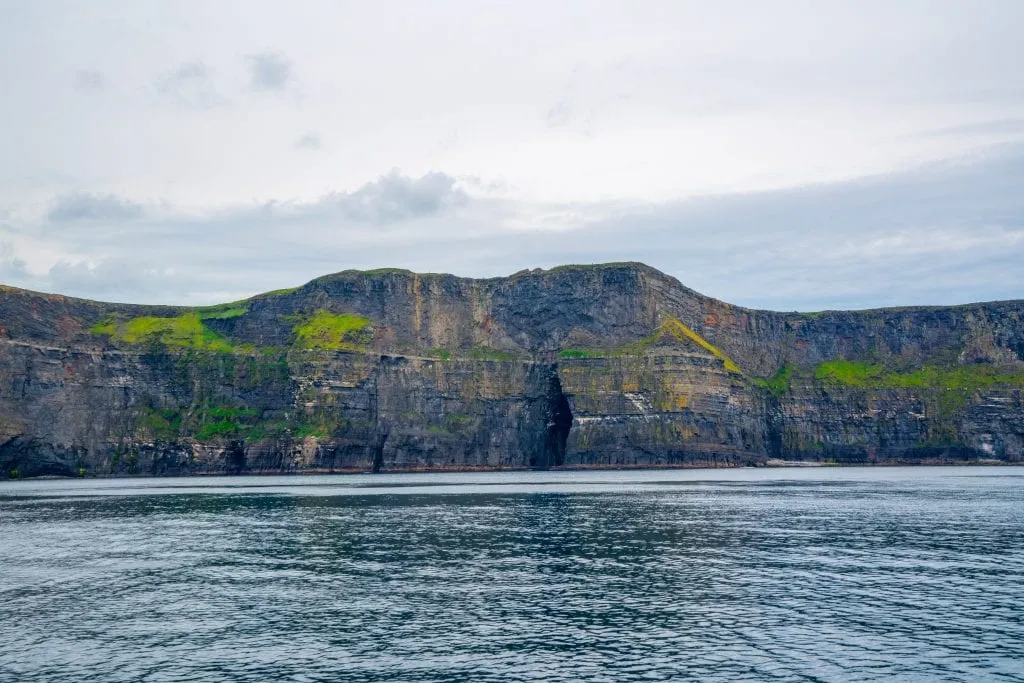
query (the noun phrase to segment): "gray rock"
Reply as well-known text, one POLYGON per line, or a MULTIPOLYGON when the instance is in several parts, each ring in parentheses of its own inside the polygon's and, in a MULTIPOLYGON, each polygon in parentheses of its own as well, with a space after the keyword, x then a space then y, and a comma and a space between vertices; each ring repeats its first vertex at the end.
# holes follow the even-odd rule
POLYGON ((628 263, 524 271, 505 278, 477 280, 402 271, 344 272, 319 278, 295 290, 263 294, 241 303, 198 309, 107 304, 0 287, 0 475, 151 475, 577 467, 762 465, 770 461, 861 463, 1018 462, 1024 453, 1024 302, 797 314, 744 309, 700 295, 647 265, 628 263))

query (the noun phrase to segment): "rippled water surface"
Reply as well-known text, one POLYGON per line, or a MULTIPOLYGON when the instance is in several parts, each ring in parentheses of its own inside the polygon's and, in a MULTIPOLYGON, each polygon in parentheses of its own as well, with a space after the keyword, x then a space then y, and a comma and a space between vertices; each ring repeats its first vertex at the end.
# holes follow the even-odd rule
POLYGON ((12 482, 0 484, 0 681, 566 681, 713 680, 844 681, 849 680, 1024 681, 1024 470, 1007 468, 715 470, 578 473, 522 473, 12 482))

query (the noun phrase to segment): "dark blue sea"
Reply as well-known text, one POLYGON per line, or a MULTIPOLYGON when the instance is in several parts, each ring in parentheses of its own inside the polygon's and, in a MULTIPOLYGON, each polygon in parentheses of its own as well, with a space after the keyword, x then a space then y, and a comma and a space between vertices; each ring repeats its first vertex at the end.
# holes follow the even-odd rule
POLYGON ((0 483, 0 682, 164 681, 711 681, 1024 681, 1024 468, 829 468, 18 481, 0 483))

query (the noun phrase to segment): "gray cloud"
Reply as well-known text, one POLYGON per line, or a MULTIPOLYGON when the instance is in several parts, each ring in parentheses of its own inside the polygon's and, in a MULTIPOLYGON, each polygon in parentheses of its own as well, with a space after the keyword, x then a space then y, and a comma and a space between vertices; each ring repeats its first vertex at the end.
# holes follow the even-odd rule
POLYGON ((748 306, 787 309, 854 308, 888 305, 957 303, 1024 296, 1024 180, 1024 146, 1007 146, 967 162, 938 164, 915 170, 855 180, 769 192, 713 196, 627 211, 589 225, 585 230, 553 236, 535 258, 548 264, 564 260, 643 260, 680 278, 687 285, 727 300, 748 306))
POLYGON ((412 178, 395 171, 350 192, 334 193, 314 202, 278 202, 251 209, 230 209, 207 215, 171 214, 109 224, 102 230, 63 229, 52 222, 53 233, 24 225, 14 240, 42 233, 81 260, 56 263, 47 274, 32 276, 10 248, 0 254, 0 274, 11 284, 98 298, 167 303, 210 302, 235 299, 264 290, 298 284, 319 275, 343 269, 389 266, 481 277, 506 274, 527 267, 620 260, 642 260, 702 292, 741 305, 780 309, 858 308, 902 304, 949 304, 1024 296, 1024 146, 1006 146, 966 162, 938 164, 916 170, 779 191, 721 195, 657 204, 602 203, 557 205, 469 196, 452 176, 440 172, 412 178))
POLYGON ((313 202, 267 202, 255 210, 247 210, 240 214, 228 213, 222 220, 234 220, 241 214, 251 220, 268 221, 295 220, 307 224, 322 220, 343 221, 347 225, 355 227, 366 226, 381 227, 438 216, 448 215, 451 211, 467 204, 470 200, 466 193, 458 187, 455 177, 435 171, 414 179, 393 169, 391 172, 352 191, 331 193, 313 202))
POLYGON ((292 69, 290 61, 280 54, 273 52, 266 51, 247 55, 246 59, 250 73, 250 85, 254 90, 273 91, 283 90, 288 84, 292 76, 292 69))
POLYGON ((23 287, 31 283, 31 278, 26 268, 26 264, 24 260, 17 257, 10 242, 0 242, 0 283, 21 283, 23 287))
POLYGON ((101 72, 93 70, 80 70, 75 73, 74 82, 76 89, 82 92, 95 92, 103 90, 105 86, 105 79, 101 72))
POLYGON ((140 218, 144 213, 143 207, 139 204, 111 195, 72 193, 58 198, 53 204, 47 214, 47 218, 53 222, 60 223, 76 221, 122 221, 140 218))
POLYGON ((60 261, 51 267, 44 279, 49 289, 59 292, 73 291, 86 298, 129 303, 158 296, 172 297, 181 300, 187 300, 189 295, 189 285, 176 275, 173 269, 156 263, 118 257, 101 261, 95 265, 84 262, 71 263, 66 261, 60 261))
POLYGON ((212 80, 212 72, 203 61, 190 61, 181 64, 171 71, 163 75, 157 80, 156 85, 158 92, 186 106, 204 109, 211 108, 225 103, 226 99, 219 94, 212 80))
POLYGON ((467 198, 464 192, 455 187, 456 181, 453 177, 443 173, 433 172, 414 179, 394 171, 352 192, 336 194, 324 199, 323 204, 327 206, 333 205, 353 220, 384 224, 421 217, 432 216, 465 203, 467 198))
POLYGON ((307 132, 298 138, 294 145, 297 149, 312 150, 322 149, 323 145, 320 135, 315 132, 307 132))

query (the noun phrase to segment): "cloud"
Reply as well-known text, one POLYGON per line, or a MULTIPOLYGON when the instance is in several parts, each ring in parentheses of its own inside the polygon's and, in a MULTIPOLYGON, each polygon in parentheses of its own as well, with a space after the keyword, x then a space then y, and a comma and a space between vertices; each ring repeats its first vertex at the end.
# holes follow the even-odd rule
POLYGON ((91 297, 155 303, 212 303, 297 284, 322 274, 350 268, 397 267, 478 277, 502 275, 529 267, 628 260, 643 261, 680 279, 687 286, 736 304, 785 310, 941 304, 1024 297, 1024 146, 1005 146, 968 161, 930 165, 909 171, 768 192, 723 194, 657 204, 616 202, 550 204, 468 193, 479 185, 439 172, 414 177, 394 171, 349 191, 333 193, 311 202, 281 201, 201 213, 172 210, 140 215, 142 206, 105 195, 64 196, 54 206, 66 208, 44 225, 23 225, 11 239, 42 239, 59 246, 61 255, 33 276, 10 249, 0 253, 0 272, 10 284, 91 297), (103 230, 81 230, 71 221, 104 218, 103 230))
POLYGON ((60 223, 78 221, 123 221, 135 219, 141 217, 144 213, 143 205, 111 195, 79 193, 72 193, 58 198, 52 205, 46 216, 50 221, 60 223))
POLYGON ((392 227, 401 223, 439 216, 449 216, 452 211, 468 204, 470 200, 453 176, 439 172, 431 172, 416 178, 405 175, 396 169, 373 181, 366 183, 354 190, 330 193, 312 202, 266 202, 257 208, 222 214, 222 220, 233 220, 244 215, 248 220, 269 221, 295 220, 307 225, 318 220, 342 221, 345 225, 355 228, 370 226, 375 228, 392 227))
POLYGON ((411 178, 394 170, 376 181, 367 183, 354 192, 331 195, 320 202, 323 207, 334 206, 352 220, 377 224, 386 224, 420 217, 431 216, 461 205, 468 201, 465 193, 456 187, 456 180, 452 176, 437 172, 428 173, 418 178, 411 178))
POLYGON ((298 149, 309 150, 317 150, 322 148, 323 144, 320 135, 314 132, 308 132, 299 137, 294 146, 298 149))
POLYGON ((44 279, 49 290, 60 292, 74 291, 87 298, 128 303, 149 299, 155 295, 171 296, 182 299, 188 299, 188 283, 176 278, 174 268, 156 263, 123 258, 113 258, 96 263, 59 261, 51 267, 44 279))
POLYGON ((292 69, 290 61, 280 54, 268 51, 246 55, 250 75, 250 85, 252 89, 263 91, 279 91, 285 89, 292 77, 292 69))
POLYGON ((93 70, 80 70, 75 73, 74 83, 77 90, 81 92, 97 92, 105 89, 105 79, 101 72, 93 70))
POLYGON ((201 109, 208 109, 225 103, 225 99, 219 94, 212 80, 212 72, 203 61, 190 61, 181 64, 173 70, 163 75, 157 80, 156 85, 157 91, 183 105, 201 109))
POLYGON ((936 164, 908 171, 853 180, 767 192, 720 195, 627 211, 590 225, 586 230, 548 240, 552 260, 579 257, 582 242, 591 260, 639 259, 679 277, 686 285, 741 305, 782 309, 855 308, 887 305, 959 303, 1000 298, 1024 298, 1024 270, 1018 265, 1024 258, 1024 146, 1006 146, 965 162, 936 164))
POLYGON ((13 283, 18 282, 25 283, 31 279, 27 270, 25 261, 17 257, 11 243, 5 241, 0 243, 0 283, 13 283))
POLYGON ((1024 135, 1024 118, 1005 118, 976 122, 930 130, 920 134, 924 137, 984 136, 1024 135))

